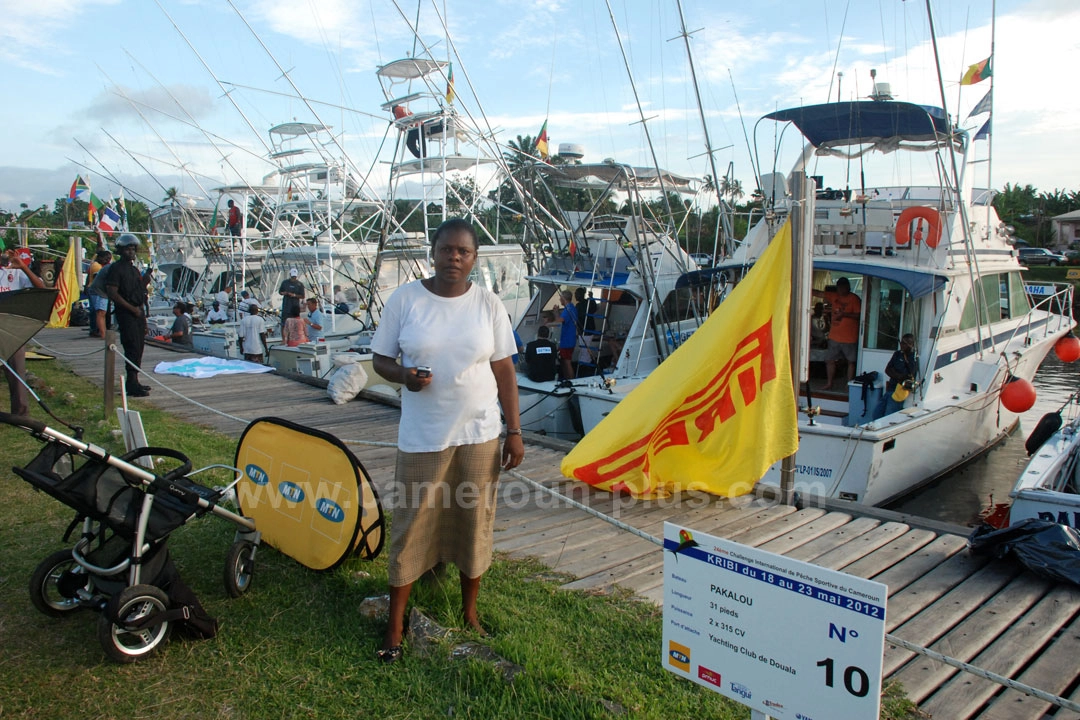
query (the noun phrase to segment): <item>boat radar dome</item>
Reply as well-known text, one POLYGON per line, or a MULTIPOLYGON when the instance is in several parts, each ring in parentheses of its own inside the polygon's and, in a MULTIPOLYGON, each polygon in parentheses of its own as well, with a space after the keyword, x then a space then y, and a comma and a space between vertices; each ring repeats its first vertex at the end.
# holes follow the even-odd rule
POLYGON ((583 145, 574 143, 561 143, 559 146, 558 153, 561 157, 574 160, 580 160, 584 155, 584 149, 583 145))

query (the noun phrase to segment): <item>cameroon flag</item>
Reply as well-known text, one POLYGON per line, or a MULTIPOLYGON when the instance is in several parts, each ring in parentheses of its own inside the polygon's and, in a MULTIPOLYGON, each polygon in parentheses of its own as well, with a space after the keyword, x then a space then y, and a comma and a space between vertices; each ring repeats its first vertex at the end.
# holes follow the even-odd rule
POLYGON ((791 289, 791 232, 789 220, 773 239, 765 253, 708 320, 680 347, 641 383, 563 459, 562 474, 612 492, 627 491, 637 497, 661 497, 677 491, 696 490, 729 497, 748 493, 774 462, 795 452, 798 446, 797 419, 789 356, 788 325, 791 289))

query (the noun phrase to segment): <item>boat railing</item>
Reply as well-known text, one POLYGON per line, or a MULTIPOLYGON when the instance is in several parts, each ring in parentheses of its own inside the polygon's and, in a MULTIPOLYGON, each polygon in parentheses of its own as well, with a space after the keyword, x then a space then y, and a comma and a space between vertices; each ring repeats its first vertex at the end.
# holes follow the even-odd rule
MULTIPOLYGON (((1032 304, 1032 310, 1040 310, 1045 312, 1049 315, 1063 316, 1072 321, 1072 315, 1074 288, 1072 284, 1060 285, 1056 283, 1051 283, 1054 289, 1052 293, 1043 297, 1032 304)), ((1029 312, 1027 322, 1017 330, 1018 333, 1021 329, 1029 333, 1036 329, 1031 326, 1037 321, 1029 312)), ((1048 322, 1042 322, 1040 326, 1043 331, 1044 336, 1048 335, 1057 328, 1052 328, 1048 322)))

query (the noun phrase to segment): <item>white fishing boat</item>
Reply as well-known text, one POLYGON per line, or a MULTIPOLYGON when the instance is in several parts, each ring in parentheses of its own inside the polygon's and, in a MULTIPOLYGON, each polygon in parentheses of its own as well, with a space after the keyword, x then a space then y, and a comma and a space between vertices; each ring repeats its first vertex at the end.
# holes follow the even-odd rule
POLYGON ((1027 446, 1031 457, 1010 493, 1011 504, 1008 510, 1008 524, 1012 525, 1029 518, 1052 521, 1080 530, 1080 415, 1076 394, 1064 406, 1073 417, 1061 425, 1061 412, 1046 416, 1029 438, 1027 446), (1048 419, 1056 416, 1059 427, 1049 437, 1039 433, 1048 419))
MULTIPOLYGON (((797 491, 873 505, 883 505, 982 453, 1004 438, 1019 418, 1000 402, 1002 386, 1014 377, 1029 381, 1050 349, 1071 330, 1072 286, 1055 287, 1039 298, 1027 294, 1010 233, 991 205, 992 193, 975 189, 968 164, 973 140, 967 132, 949 124, 942 110, 889 99, 884 91, 875 100, 832 103, 777 111, 764 118, 797 127, 808 143, 790 174, 761 178, 766 197, 775 198, 774 208, 748 235, 729 267, 751 264, 798 202, 787 192, 794 175, 816 176, 818 189, 802 218, 811 224, 813 288, 827 292, 843 277, 861 299, 856 364, 859 381, 849 382, 841 394, 820 389, 821 370, 808 353, 810 382, 803 385, 801 404, 821 412, 800 413, 795 485, 797 491), (893 168, 915 153, 930 159, 938 184, 822 189, 823 179, 844 177, 845 165, 855 159, 866 169, 881 155, 893 168), (918 383, 899 411, 880 417, 886 368, 902 335, 914 334, 918 383), (815 161, 829 157, 841 160, 834 176, 815 161)), ((779 462, 761 479, 764 484, 779 485, 779 462)))
MULTIPOLYGON (((528 278, 535 292, 516 329, 525 345, 535 339, 540 326, 553 323, 560 317, 562 291, 585 295, 578 304, 579 330, 572 365, 575 376, 544 381, 531 380, 523 366, 518 375, 522 428, 563 439, 577 439, 594 427, 631 388, 667 357, 698 327, 723 287, 702 286, 692 287, 685 282, 687 272, 698 267, 673 236, 673 226, 645 219, 645 194, 662 187, 669 191, 687 191, 692 181, 668 172, 609 163, 537 167, 548 184, 581 188, 594 184, 600 197, 611 191, 627 192, 632 215, 595 215, 591 212, 562 212, 563 227, 549 231, 547 256, 542 271, 528 278)), ((554 329, 552 339, 558 339, 559 329, 554 329)))

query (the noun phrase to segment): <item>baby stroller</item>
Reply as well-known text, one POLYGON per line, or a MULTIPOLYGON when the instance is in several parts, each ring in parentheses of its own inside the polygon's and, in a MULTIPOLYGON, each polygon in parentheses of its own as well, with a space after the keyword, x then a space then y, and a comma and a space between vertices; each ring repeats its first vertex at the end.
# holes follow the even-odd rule
POLYGON ((236 598, 249 589, 253 573, 255 553, 261 538, 254 521, 217 504, 231 495, 242 474, 233 467, 234 479, 226 488, 205 488, 191 478, 220 464, 193 471, 191 461, 179 451, 154 447, 139 448, 116 458, 103 449, 57 431, 29 417, 0 413, 0 422, 22 428, 47 444, 25 468, 12 468, 20 477, 77 512, 65 538, 65 542, 78 526, 82 530, 72 549, 56 551, 40 563, 30 579, 30 596, 35 608, 50 616, 63 616, 86 607, 100 611, 97 636, 109 658, 126 664, 150 656, 167 641, 173 627, 180 627, 196 637, 213 637, 217 622, 207 616, 192 592, 182 583, 167 551, 168 534, 194 518, 210 513, 228 519, 240 528, 227 556, 224 576, 227 593, 236 598), (151 470, 136 463, 158 457, 164 469, 151 470))

